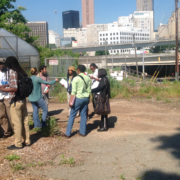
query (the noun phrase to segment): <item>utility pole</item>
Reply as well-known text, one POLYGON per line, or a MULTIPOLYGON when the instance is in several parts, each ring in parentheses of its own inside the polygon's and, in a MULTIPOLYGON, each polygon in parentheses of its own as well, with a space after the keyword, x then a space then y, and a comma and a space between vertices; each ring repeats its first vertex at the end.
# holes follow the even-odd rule
POLYGON ((176 21, 176 55, 175 70, 175 80, 178 81, 179 81, 179 54, 178 39, 178 0, 175 0, 175 7, 176 21))
POLYGON ((143 80, 144 78, 144 70, 145 72, 144 67, 144 46, 143 49, 143 80))
POLYGON ((113 58, 112 47, 111 47, 112 59, 112 72, 113 70, 113 58))
POLYGON ((135 38, 135 34, 133 34, 133 40, 135 53, 136 63, 136 67, 137 75, 138 77, 138 67, 137 56, 136 49, 135 38))
POLYGON ((106 68, 107 70, 107 41, 105 39, 105 56, 106 68))

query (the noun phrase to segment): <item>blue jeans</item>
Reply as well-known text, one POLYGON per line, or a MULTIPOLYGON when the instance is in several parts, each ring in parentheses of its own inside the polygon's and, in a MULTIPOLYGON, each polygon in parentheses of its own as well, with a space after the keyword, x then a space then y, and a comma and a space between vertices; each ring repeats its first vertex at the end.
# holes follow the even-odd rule
POLYGON ((89 102, 89 96, 88 98, 84 98, 82 99, 76 98, 74 105, 72 106, 69 118, 67 127, 66 132, 66 136, 70 136, 71 134, 72 127, 74 122, 74 120, 78 111, 80 111, 81 120, 80 123, 80 129, 79 131, 81 135, 86 135, 86 126, 87 114, 87 110, 89 102))
POLYGON ((46 121, 48 110, 47 106, 43 98, 39 99, 39 100, 35 102, 31 102, 33 109, 33 113, 34 127, 37 128, 46 127, 46 121), (42 125, 39 118, 38 110, 38 107, 39 107, 43 110, 42 119, 42 125))

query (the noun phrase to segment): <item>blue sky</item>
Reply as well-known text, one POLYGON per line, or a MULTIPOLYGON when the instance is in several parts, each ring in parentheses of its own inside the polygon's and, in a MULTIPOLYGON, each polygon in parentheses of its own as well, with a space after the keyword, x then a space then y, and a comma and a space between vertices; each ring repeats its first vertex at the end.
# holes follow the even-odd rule
MULTIPOLYGON (((47 21, 49 25, 49 30, 53 30, 56 31, 55 16, 54 11, 56 10, 58 11, 57 16, 58 32, 61 36, 62 34, 62 13, 63 11, 72 10, 76 10, 80 11, 80 21, 82 21, 81 12, 81 0, 16 0, 15 7, 19 5, 25 7, 26 7, 27 11, 24 11, 23 14, 29 22, 30 21, 47 21)), ((101 23, 110 23, 117 20, 119 16, 125 16, 131 14, 135 11, 136 11, 136 0, 94 0, 95 12, 95 22, 96 24, 101 23)), ((173 0, 154 0, 155 2, 155 28, 158 28, 157 27, 161 21, 162 20, 162 23, 167 23, 168 19, 175 8, 175 1, 173 0), (164 16, 163 21, 162 19, 164 16)))

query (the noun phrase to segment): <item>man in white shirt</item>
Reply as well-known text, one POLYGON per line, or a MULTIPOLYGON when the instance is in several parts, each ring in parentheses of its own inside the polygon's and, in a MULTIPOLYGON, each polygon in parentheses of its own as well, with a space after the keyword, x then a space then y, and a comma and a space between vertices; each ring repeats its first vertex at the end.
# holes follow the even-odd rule
MULTIPOLYGON (((8 100, 9 98, 9 93, 3 92, 0 91, 0 126, 3 128, 1 129, 0 130, 4 129, 2 130, 4 130, 4 134, 3 138, 7 138, 11 134, 10 132, 10 128, 9 126, 11 121, 10 120, 10 104, 8 100), (8 121, 9 119, 9 123, 8 121)), ((8 87, 8 72, 4 65, 5 60, 4 59, 0 59, 0 87, 5 87, 7 85, 8 87)), ((2 133, 2 132, 0 133, 1 135, 2 133)), ((12 127, 12 124, 11 125, 12 127)))
MULTIPOLYGON (((92 84, 91 89, 93 89, 97 87, 98 87, 98 86, 100 79, 98 77, 98 68, 95 63, 91 63, 90 66, 90 68, 93 73, 90 77, 92 80, 92 84)), ((92 93, 93 99, 93 107, 94 109, 96 104, 97 98, 97 93, 92 93)))

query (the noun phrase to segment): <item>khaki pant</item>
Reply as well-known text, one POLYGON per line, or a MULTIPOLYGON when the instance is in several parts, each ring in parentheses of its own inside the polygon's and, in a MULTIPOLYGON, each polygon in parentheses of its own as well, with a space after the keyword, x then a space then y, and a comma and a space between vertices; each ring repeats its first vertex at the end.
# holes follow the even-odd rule
POLYGON ((15 103, 17 104, 12 103, 10 107, 10 111, 12 122, 14 126, 15 144, 16 147, 22 147, 22 137, 23 137, 25 144, 28 145, 30 144, 30 135, 29 131, 28 114, 27 109, 26 102, 21 102, 23 103, 17 102, 15 103))
POLYGON ((10 115, 10 105, 9 101, 8 101, 4 99, 2 100, 0 100, 0 124, 2 128, 4 131, 4 135, 8 135, 6 136, 10 135, 10 129, 11 131, 10 124, 12 125, 10 115))

